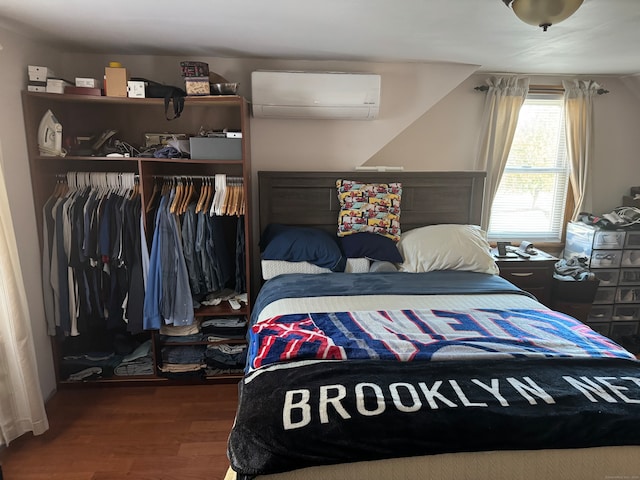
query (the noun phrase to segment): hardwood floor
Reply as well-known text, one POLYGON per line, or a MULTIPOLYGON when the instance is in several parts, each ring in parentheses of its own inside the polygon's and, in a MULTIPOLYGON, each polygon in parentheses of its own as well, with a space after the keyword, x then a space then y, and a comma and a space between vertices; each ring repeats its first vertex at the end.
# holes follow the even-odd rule
POLYGON ((237 384, 223 384, 216 385, 159 386, 64 389, 56 393, 46 406, 51 429, 41 436, 25 434, 0 452, 0 463, 5 480, 222 480, 227 468, 226 441, 233 422, 237 400, 237 384))

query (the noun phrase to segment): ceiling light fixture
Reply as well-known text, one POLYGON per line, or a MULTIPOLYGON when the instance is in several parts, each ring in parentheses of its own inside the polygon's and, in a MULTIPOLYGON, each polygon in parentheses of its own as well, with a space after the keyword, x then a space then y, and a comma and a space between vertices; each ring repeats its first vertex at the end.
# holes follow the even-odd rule
POLYGON ((583 2, 583 0, 502 0, 505 5, 512 8, 515 14, 525 23, 541 27, 545 32, 552 25, 563 21, 576 12, 583 2))

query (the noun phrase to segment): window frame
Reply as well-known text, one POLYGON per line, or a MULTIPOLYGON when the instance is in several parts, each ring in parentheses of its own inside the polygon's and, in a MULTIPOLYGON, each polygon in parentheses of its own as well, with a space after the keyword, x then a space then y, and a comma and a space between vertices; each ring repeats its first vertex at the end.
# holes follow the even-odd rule
MULTIPOLYGON (((566 187, 562 217, 559 221, 560 223, 557 238, 550 236, 539 238, 531 237, 525 232, 521 233, 514 233, 502 232, 492 233, 490 229, 491 221, 487 227, 487 233, 488 239, 493 245, 498 241, 509 241, 518 243, 524 240, 533 241, 537 246, 544 247, 557 247, 561 248, 565 241, 566 229, 566 224, 570 219, 570 215, 575 204, 570 179, 571 167, 570 160, 568 156, 567 145, 568 141, 565 136, 564 141, 566 172, 566 187)), ((523 108, 527 101, 543 100, 552 100, 557 103, 562 107, 562 128, 564 128, 564 102, 562 90, 557 92, 542 91, 538 92, 530 90, 523 104, 523 108)), ((508 159, 503 174, 508 173, 516 173, 521 172, 525 173, 526 167, 508 167, 508 159)), ((546 173, 545 172, 555 173, 559 171, 560 167, 535 167, 536 173, 546 173)), ((565 130, 562 135, 567 135, 565 130)))

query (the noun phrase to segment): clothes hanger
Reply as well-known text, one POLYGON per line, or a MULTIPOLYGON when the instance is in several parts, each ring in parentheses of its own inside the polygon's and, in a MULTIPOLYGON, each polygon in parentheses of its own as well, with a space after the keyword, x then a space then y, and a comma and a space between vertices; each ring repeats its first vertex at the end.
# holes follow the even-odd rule
POLYGON ((201 187, 199 193, 198 200, 197 198, 195 212, 198 213, 201 211, 203 203, 204 203, 205 195, 206 182, 206 178, 203 178, 201 183, 201 187))
POLYGON ((191 176, 188 180, 188 186, 186 194, 184 198, 184 201, 182 205, 181 214, 184 214, 187 210, 188 207, 191 202, 193 195, 195 191, 194 182, 191 176))
POLYGON ((212 207, 213 200, 214 194, 214 188, 213 179, 208 177, 207 182, 207 192, 205 202, 203 206, 203 211, 205 212, 209 212, 212 207))
POLYGON ((182 178, 178 178, 177 183, 175 188, 175 192, 172 203, 169 209, 170 213, 176 213, 176 210, 181 201, 181 198, 183 193, 183 189, 182 178))

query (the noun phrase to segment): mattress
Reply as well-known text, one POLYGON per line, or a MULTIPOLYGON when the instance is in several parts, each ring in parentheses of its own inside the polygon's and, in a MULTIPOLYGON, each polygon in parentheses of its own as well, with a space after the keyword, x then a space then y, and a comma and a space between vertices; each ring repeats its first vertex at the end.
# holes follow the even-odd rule
POLYGON ((265 283, 252 314, 247 372, 241 384, 239 406, 228 449, 231 464, 241 479, 388 478, 597 478, 640 472, 640 384, 637 362, 629 352, 571 317, 552 311, 502 278, 467 272, 431 272, 427 274, 392 273, 301 275, 281 276, 265 283), (570 463, 574 461, 587 468, 581 470, 570 463))
MULTIPOLYGON (((257 476, 256 480, 386 480, 392 479, 411 480, 437 479, 442 480, 588 480, 627 479, 637 478, 640 471, 640 446, 619 446, 617 447, 599 447, 584 449, 547 449, 539 450, 466 452, 360 462, 312 467, 283 473, 257 476)), ((234 480, 238 478, 236 473, 229 467, 224 480, 234 480)))

